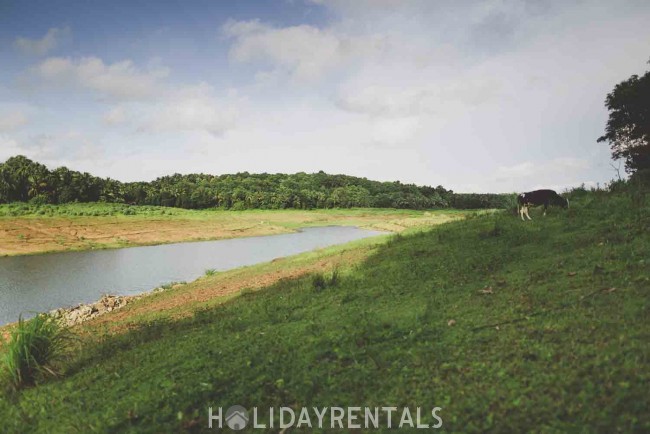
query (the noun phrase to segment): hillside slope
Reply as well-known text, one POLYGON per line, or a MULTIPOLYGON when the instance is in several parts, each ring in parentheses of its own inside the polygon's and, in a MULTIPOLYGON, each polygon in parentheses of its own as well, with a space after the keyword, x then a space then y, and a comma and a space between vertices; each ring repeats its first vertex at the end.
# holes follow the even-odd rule
POLYGON ((249 407, 356 406, 439 407, 445 432, 523 432, 527 431, 626 432, 650 430, 650 367, 650 232, 650 208, 642 196, 625 193, 587 192, 574 195, 570 211, 552 210, 546 218, 532 212, 533 221, 525 223, 507 214, 486 215, 440 226, 428 232, 396 237, 351 273, 338 279, 303 278, 279 283, 267 289, 250 293, 181 321, 142 323, 138 329, 89 344, 68 368, 66 377, 26 390, 0 403, 0 416, 7 431, 73 432, 108 431, 156 432, 189 431, 215 432, 207 428, 207 406, 227 408, 234 403, 249 407))

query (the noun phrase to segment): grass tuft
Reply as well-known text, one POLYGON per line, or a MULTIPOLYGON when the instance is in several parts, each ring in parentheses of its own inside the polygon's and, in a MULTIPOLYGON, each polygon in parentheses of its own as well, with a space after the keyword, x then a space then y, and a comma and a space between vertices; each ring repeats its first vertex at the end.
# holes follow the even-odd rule
POLYGON ((332 288, 337 286, 340 282, 340 273, 338 269, 334 269, 328 277, 322 273, 313 274, 311 283, 313 288, 316 292, 320 292, 328 288, 332 288))
POLYGON ((317 273, 319 274, 314 274, 312 277, 312 285, 313 289, 317 292, 320 292, 327 288, 327 284, 326 279, 322 273, 317 273))
POLYGON ((30 320, 24 320, 21 316, 15 329, 11 332, 9 341, 5 343, 6 349, 3 359, 4 370, 3 375, 7 384, 14 390, 35 384, 38 380, 50 376, 57 376, 59 373, 55 367, 55 363, 59 360, 72 335, 69 330, 52 317, 45 314, 41 314, 30 320))

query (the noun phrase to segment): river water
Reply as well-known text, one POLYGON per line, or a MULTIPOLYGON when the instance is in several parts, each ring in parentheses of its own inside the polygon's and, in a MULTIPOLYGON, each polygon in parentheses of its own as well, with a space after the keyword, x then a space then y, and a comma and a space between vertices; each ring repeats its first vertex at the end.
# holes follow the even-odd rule
POLYGON ((330 226, 303 229, 299 232, 286 234, 200 242, 191 242, 107 250, 53 253, 38 255, 0 258, 0 325, 16 321, 21 313, 27 318, 35 313, 96 301, 104 294, 129 295, 141 293, 173 281, 190 281, 202 276, 207 268, 221 271, 268 261, 278 258, 385 233, 352 227, 330 226))

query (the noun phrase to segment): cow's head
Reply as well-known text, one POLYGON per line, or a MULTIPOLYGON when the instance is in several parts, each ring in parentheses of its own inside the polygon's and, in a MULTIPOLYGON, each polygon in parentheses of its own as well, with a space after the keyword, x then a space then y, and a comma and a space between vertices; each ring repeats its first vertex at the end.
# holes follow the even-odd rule
POLYGON ((569 206, 569 200, 557 194, 554 194, 550 199, 550 204, 561 207, 566 210, 569 206))

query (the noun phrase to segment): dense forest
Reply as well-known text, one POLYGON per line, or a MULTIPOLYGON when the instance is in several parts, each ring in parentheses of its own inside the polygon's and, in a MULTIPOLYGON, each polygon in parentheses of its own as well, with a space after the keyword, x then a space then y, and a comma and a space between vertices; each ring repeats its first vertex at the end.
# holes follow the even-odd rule
POLYGON ((204 174, 174 175, 161 177, 151 182, 122 182, 108 178, 101 178, 62 167, 52 170, 23 156, 15 156, 0 164, 0 203, 19 202, 29 202, 39 204, 56 204, 72 202, 101 202, 124 203, 136 205, 154 205, 198 209, 217 207, 236 210, 247 209, 294 209, 369 207, 415 209, 448 208, 466 209, 485 208, 504 208, 512 203, 512 194, 457 194, 440 186, 434 187, 394 182, 380 182, 351 176, 327 174, 321 171, 317 173, 275 174, 250 174, 246 172, 216 176, 204 174))

